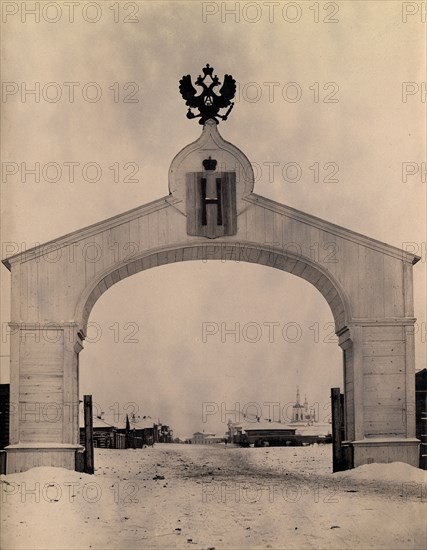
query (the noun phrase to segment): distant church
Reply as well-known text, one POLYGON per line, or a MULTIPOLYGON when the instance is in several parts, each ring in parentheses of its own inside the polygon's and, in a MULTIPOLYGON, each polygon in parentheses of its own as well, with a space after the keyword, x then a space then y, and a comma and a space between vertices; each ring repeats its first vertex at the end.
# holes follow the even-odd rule
POLYGON ((303 406, 300 402, 300 397, 299 386, 297 386, 296 401, 292 408, 292 418, 291 422, 294 423, 300 422, 305 423, 312 423, 317 421, 315 415, 315 411, 314 407, 310 408, 309 407, 306 396, 303 406))

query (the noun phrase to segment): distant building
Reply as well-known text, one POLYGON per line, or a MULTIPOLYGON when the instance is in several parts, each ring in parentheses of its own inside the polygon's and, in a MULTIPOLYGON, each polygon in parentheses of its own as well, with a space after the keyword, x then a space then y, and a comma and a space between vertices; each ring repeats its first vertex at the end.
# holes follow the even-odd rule
MULTIPOLYGON (((97 417, 93 419, 93 443, 94 447, 98 448, 113 448, 116 446, 115 437, 115 433, 117 429, 100 418, 97 417)), ((84 427, 80 427, 80 444, 84 445, 85 441, 85 434, 84 427)))
POLYGON ((242 430, 242 425, 239 423, 233 423, 230 418, 228 421, 227 428, 228 428, 227 433, 227 439, 229 443, 233 443, 236 435, 242 430))
POLYGON ((223 442, 225 438, 216 436, 216 434, 212 434, 203 432, 195 432, 192 437, 191 439, 191 443, 194 444, 215 444, 223 442))
POLYGON ((192 444, 202 444, 207 434, 206 434, 203 432, 195 432, 191 438, 190 440, 192 444))
POLYGON ((315 408, 309 408, 306 396, 305 397, 304 405, 300 403, 300 397, 299 386, 297 386, 296 401, 295 405, 292 408, 292 416, 291 423, 301 423, 305 424, 312 423, 317 421, 315 415, 315 408))
POLYGON ((161 424, 157 425, 155 425, 157 433, 156 436, 156 442, 165 443, 169 443, 173 442, 173 431, 169 426, 161 424))
MULTIPOLYGON (((116 426, 104 420, 102 416, 98 416, 93 419, 93 437, 94 447, 107 448, 142 448, 146 446, 151 446, 155 443, 171 443, 173 440, 173 430, 167 425, 153 423, 153 421, 146 418, 141 419, 133 415, 129 418, 119 420, 116 426)), ((80 427, 80 442, 84 446, 84 427, 80 427)))
POLYGON ((210 434, 212 435, 208 435, 205 439, 205 444, 214 444, 223 443, 225 439, 224 437, 219 437, 214 434, 210 434))
POLYGON ((255 422, 247 422, 240 424, 233 424, 230 420, 228 424, 228 442, 245 446, 252 444, 256 446, 269 445, 286 445, 292 443, 296 432, 296 428, 287 426, 278 422, 267 422, 259 420, 255 422))

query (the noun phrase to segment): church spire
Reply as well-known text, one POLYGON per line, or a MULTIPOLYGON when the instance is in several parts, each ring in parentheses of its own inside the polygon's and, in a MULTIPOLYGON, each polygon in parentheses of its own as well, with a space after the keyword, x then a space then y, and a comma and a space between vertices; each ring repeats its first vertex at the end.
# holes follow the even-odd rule
POLYGON ((296 404, 299 405, 300 405, 300 397, 299 386, 297 386, 296 400, 296 404))

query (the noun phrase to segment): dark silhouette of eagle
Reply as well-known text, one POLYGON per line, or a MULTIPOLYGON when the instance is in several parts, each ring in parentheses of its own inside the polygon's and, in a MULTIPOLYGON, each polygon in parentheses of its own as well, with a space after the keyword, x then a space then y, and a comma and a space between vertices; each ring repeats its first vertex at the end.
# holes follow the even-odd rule
POLYGON ((193 87, 190 75, 183 76, 180 82, 179 90, 189 109, 186 117, 190 119, 200 117, 199 123, 203 125, 208 119, 213 119, 218 123, 218 118, 226 120, 234 105, 231 101, 234 98, 236 90, 236 83, 231 75, 225 75, 223 84, 219 92, 219 96, 213 89, 221 84, 217 76, 212 76, 213 68, 208 64, 203 69, 204 76, 199 75, 195 84, 203 89, 200 95, 196 95, 198 91, 193 87), (219 110, 229 107, 225 115, 220 115, 219 110), (193 108, 199 110, 199 114, 195 114, 190 110, 193 108), (209 86, 204 80, 209 77, 210 81, 209 86))

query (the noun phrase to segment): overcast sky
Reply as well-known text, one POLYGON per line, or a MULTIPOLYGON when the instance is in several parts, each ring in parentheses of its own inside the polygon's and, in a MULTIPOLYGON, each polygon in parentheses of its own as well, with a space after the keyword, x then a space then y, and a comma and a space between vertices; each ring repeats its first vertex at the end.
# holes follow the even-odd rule
MULTIPOLYGON (((231 73, 239 84, 235 107, 228 121, 218 125, 223 137, 243 150, 254 165, 256 177, 255 192, 400 248, 404 243, 423 257, 414 270, 416 316, 425 329, 416 336, 417 370, 426 367, 426 279, 426 184, 419 172, 426 148, 425 107, 420 89, 425 76, 425 26, 417 14, 404 16, 401 2, 297 2, 291 3, 237 2, 238 16, 225 12, 236 3, 186 1, 121 3, 101 1, 90 6, 79 1, 71 23, 68 9, 63 3, 42 12, 38 23, 17 4, 18 13, 3 14, 3 81, 9 83, 2 101, 2 255, 39 244, 168 194, 168 168, 177 151, 200 136, 201 126, 185 118, 186 108, 177 88, 183 74, 197 76, 208 62, 220 77, 231 73), (57 182, 52 171, 42 172, 46 163, 58 163, 63 173, 57 182), (294 172, 282 173, 286 163, 296 163, 302 175, 296 182, 294 172), (22 171, 33 167, 40 162, 40 182, 22 171), (97 182, 96 175, 87 163, 97 163, 103 174, 97 182), (77 162, 73 182, 65 163, 77 162), (40 101, 27 91, 40 83, 40 101), (415 174, 401 178, 404 161, 415 174), (15 166, 18 174, 4 174, 15 166), (408 93, 402 101, 402 85, 408 93)), ((332 335, 332 313, 317 289, 291 275, 259 265, 212 262, 167 265, 125 279, 106 292, 92 309, 88 339, 80 356, 80 394, 91 393, 107 416, 133 402, 139 415, 149 415, 171 425, 178 435, 186 436, 199 429, 223 432, 226 418, 215 412, 203 423, 203 403, 216 403, 229 409, 256 401, 268 417, 266 402, 288 403, 294 399, 296 386, 327 415, 330 386, 342 386, 342 354, 332 335), (240 322, 240 342, 221 333, 221 326, 229 328, 240 322), (203 326, 218 327, 218 333, 203 340, 203 326), (271 341, 268 323, 278 323, 271 341), (253 323, 248 334, 243 331, 245 323, 253 323)), ((8 382, 8 345, 4 323, 10 319, 10 274, 2 265, 2 382, 8 382)))

